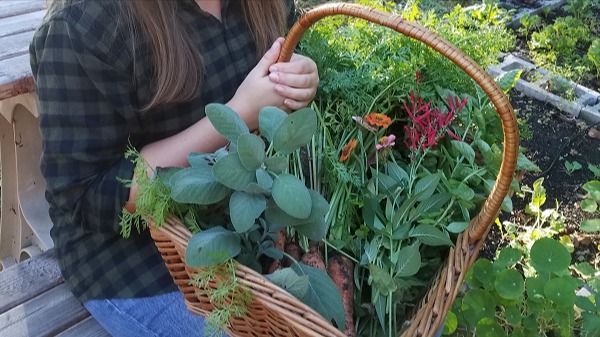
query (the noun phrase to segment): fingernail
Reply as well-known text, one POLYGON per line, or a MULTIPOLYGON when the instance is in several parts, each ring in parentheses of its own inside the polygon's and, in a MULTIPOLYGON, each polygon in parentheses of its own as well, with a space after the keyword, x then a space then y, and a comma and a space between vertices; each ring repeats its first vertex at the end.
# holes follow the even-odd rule
POLYGON ((279 75, 280 74, 276 73, 273 72, 269 74, 269 76, 271 79, 271 80, 275 81, 279 81, 279 75))
POLYGON ((280 85, 276 85, 275 88, 276 91, 282 91, 283 89, 284 88, 280 85))
POLYGON ((273 73, 278 71, 277 67, 275 66, 271 66, 270 68, 270 72, 273 73))

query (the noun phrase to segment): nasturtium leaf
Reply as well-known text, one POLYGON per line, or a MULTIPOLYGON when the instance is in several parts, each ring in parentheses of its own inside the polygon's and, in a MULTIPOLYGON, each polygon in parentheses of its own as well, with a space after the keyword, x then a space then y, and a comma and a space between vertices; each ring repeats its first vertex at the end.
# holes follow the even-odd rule
POLYGON ((591 300, 591 297, 580 296, 576 296, 575 299, 575 305, 580 308, 591 312, 595 312, 596 308, 594 304, 591 300))
POLYGON ((589 193, 591 198, 597 201, 600 201, 600 181, 596 180, 592 180, 584 184, 582 188, 589 193))
POLYGON ((227 197, 231 191, 226 187, 217 181, 213 175, 212 171, 200 168, 188 167, 177 172, 169 178, 171 193, 171 198, 175 201, 181 203, 204 205, 210 205, 220 201, 227 197))
POLYGON ((510 247, 506 247, 501 250, 497 258, 494 263, 494 266, 502 268, 510 268, 520 261, 522 257, 522 252, 515 248, 510 247))
POLYGON ((481 258, 476 261, 472 268, 472 277, 479 281, 483 288, 490 289, 493 285, 494 279, 495 277, 492 263, 489 260, 481 258))
POLYGON ((571 257, 567 249, 559 242, 549 238, 541 238, 534 243, 530 252, 531 263, 538 272, 549 272, 558 273, 567 269, 571 261, 571 257))
POLYGON ((256 182, 255 171, 245 169, 241 162, 237 153, 230 153, 216 162, 213 168, 213 173, 217 181, 234 190, 244 190, 251 182, 256 182))
POLYGON ((544 291, 545 281, 540 277, 526 278, 526 287, 528 299, 534 301, 538 302, 544 299, 544 291))
POLYGON ((568 279, 571 277, 562 277, 558 278, 554 278, 547 281, 544 287, 544 294, 546 298, 552 301, 557 305, 563 307, 570 307, 574 305, 575 301, 575 297, 576 283, 572 282, 573 281, 568 279))
POLYGON ((469 201, 474 199, 475 193, 473 189, 472 189, 464 183, 452 179, 449 182, 450 187, 450 191, 453 195, 462 200, 469 201))
POLYGON ((513 269, 509 269, 499 272, 497 275, 494 283, 496 291, 500 297, 510 300, 515 300, 519 298, 523 295, 524 289, 524 282, 523 277, 517 270, 513 269))
POLYGON ((294 270, 290 268, 284 268, 279 270, 278 270, 273 273, 265 276, 265 277, 278 286, 287 291, 292 295, 299 299, 304 298, 308 292, 309 286, 309 277, 306 275, 299 276, 294 270))
POLYGON ((264 196, 259 194, 251 194, 239 191, 235 191, 231 196, 229 203, 229 211, 232 224, 237 232, 242 233, 247 231, 251 228, 255 221, 262 213, 266 207, 266 200, 264 196))
POLYGON ((309 280, 309 286, 305 297, 300 300, 312 308, 329 321, 334 320, 339 330, 344 330, 345 326, 344 312, 344 308, 340 292, 336 285, 326 273, 318 269, 300 263, 292 265, 292 269, 300 276, 308 276, 309 280))
POLYGON ((310 194, 304 183, 294 176, 289 174, 282 174, 277 177, 273 183, 272 194, 273 199, 278 206, 286 213, 293 217, 301 219, 305 219, 310 216, 312 205, 310 194))
POLYGON ((381 294, 385 296, 389 295, 397 289, 397 286, 389 272, 374 264, 370 264, 368 268, 369 268, 371 278, 373 283, 373 287, 381 294))
POLYGON ((270 190, 272 187, 273 183, 273 179, 269 173, 266 170, 262 169, 257 169, 256 172, 256 178, 259 186, 263 188, 263 189, 270 190))
POLYGON ((238 136, 237 147, 237 151, 241 162, 244 167, 248 170, 255 170, 261 166, 264 160, 265 156, 265 144, 263 140, 259 137, 253 134, 246 134, 238 136))
MULTIPOLYGON (((592 265, 588 262, 582 262, 576 264, 572 266, 575 270, 579 274, 585 279, 595 276, 597 272, 594 266, 592 265)), ((598 272, 599 274, 600 276, 600 272, 598 272)))
POLYGON ((506 332, 502 328, 494 319, 488 318, 484 318, 477 323, 476 332, 477 330, 477 337, 507 337, 506 332))
POLYGON ((396 276, 403 277, 413 276, 418 272, 421 267, 421 257, 419 249, 419 245, 415 243, 409 246, 407 246, 401 249, 398 254, 396 266, 395 271, 396 276))
POLYGON ((590 199, 585 199, 581 202, 581 206, 580 204, 582 210, 589 213, 593 213, 597 210, 598 206, 598 205, 597 201, 590 199))
POLYGON ((584 312, 582 315, 582 336, 590 337, 595 336, 600 336, 600 317, 596 314, 588 312, 584 312))
POLYGON ((286 156, 280 156, 277 155, 266 158, 265 161, 266 168, 274 173, 279 174, 286 172, 288 169, 289 162, 289 158, 286 156))
POLYGON ((309 190, 312 204, 310 216, 294 227, 296 231, 314 241, 321 241, 326 235, 329 228, 328 224, 325 221, 325 216, 329 209, 329 204, 325 198, 315 191, 309 190))
POLYGON ((468 226, 469 224, 470 223, 462 221, 464 222, 452 222, 446 226, 446 229, 448 232, 456 234, 464 232, 464 231, 468 226))
POLYGON ((452 335, 456 330, 458 326, 458 320, 456 315, 453 311, 449 311, 446 317, 444 325, 443 334, 444 335, 452 335))
POLYGON ((418 180, 414 188, 414 195, 417 195, 417 201, 423 201, 431 197, 435 191, 439 183, 440 179, 440 173, 436 173, 424 177, 418 180))
POLYGON ((284 111, 276 107, 270 106, 268 107, 264 107, 259 113, 259 127, 260 133, 264 136, 271 142, 273 141, 273 138, 276 132, 285 119, 287 118, 288 114, 284 111))
POLYGON ((451 143, 453 148, 465 158, 468 162, 472 164, 474 161, 475 157, 475 153, 473 149, 468 143, 456 140, 452 140, 451 143))
POLYGON ((495 304, 496 302, 489 292, 481 289, 470 289, 464 296, 462 300, 462 307, 464 316, 471 326, 475 326, 482 318, 491 318, 495 317, 495 304))
MULTIPOLYGON (((512 326, 519 326, 521 325, 522 317, 522 313, 517 304, 513 305, 509 305, 505 306, 505 317, 508 323, 512 326)), ((515 336, 510 336, 513 337, 515 336)))
POLYGON ((240 237, 236 234, 220 226, 217 226, 194 234, 189 240, 185 255, 185 261, 187 265, 194 267, 200 268, 213 266, 224 262, 238 255, 241 250, 241 244, 240 237))
POLYGON ((426 224, 424 225, 420 225, 416 227, 410 231, 410 237, 416 238, 421 242, 426 245, 433 246, 452 246, 453 244, 448 235, 435 227, 426 224))
POLYGON ((591 219, 585 220, 582 222, 580 227, 582 231, 590 233, 600 232, 600 218, 594 218, 596 219, 591 219))
POLYGON ((243 121, 237 113, 227 106, 223 104, 214 103, 206 104, 205 111, 206 115, 216 130, 228 140, 233 143, 237 143, 237 139, 240 135, 249 133, 248 125, 243 121))
POLYGON ((309 108, 305 108, 296 111, 286 117, 277 130, 273 138, 273 148, 278 152, 284 154, 289 154, 300 148, 300 147, 309 143, 317 128, 317 117, 315 111, 309 108))

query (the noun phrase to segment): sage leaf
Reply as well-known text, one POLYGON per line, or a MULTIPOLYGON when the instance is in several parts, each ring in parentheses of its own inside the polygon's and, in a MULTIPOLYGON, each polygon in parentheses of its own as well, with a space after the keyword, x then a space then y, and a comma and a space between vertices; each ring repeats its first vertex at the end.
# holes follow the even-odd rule
POLYGON ((435 191, 439 183, 440 179, 440 173, 435 173, 420 179, 416 184, 413 192, 417 197, 417 201, 422 201, 427 199, 431 197, 435 191))
POLYGON ((299 276, 292 268, 284 268, 279 270, 278 270, 273 273, 265 276, 266 278, 276 285, 287 291, 296 298, 301 299, 306 297, 309 290, 309 277, 306 275, 299 276))
POLYGON ((428 225, 424 224, 416 227, 410 231, 410 236, 417 239, 424 244, 431 246, 452 246, 453 244, 448 235, 435 227, 428 225))
POLYGON ((452 140, 451 143, 453 148, 465 158, 471 164, 473 164, 475 159, 475 153, 473 149, 468 143, 461 141, 456 140, 452 140))
POLYGON ((204 205, 210 205, 219 202, 229 195, 231 191, 226 187, 217 181, 213 175, 212 171, 200 168, 192 167, 188 167, 177 172, 170 177, 169 181, 171 192, 171 198, 175 201, 181 203, 204 205))
POLYGON ((244 190, 250 183, 255 182, 255 171, 247 170, 242 164, 237 153, 230 153, 216 162, 213 168, 213 173, 217 181, 234 190, 244 190))
POLYGON ((280 174, 286 172, 288 169, 289 162, 289 158, 286 156, 280 156, 274 155, 276 156, 269 157, 265 159, 265 162, 266 168, 276 174, 280 174))
POLYGON ((206 104, 205 111, 206 115, 216 130, 228 140, 233 143, 237 143, 237 139, 240 135, 249 133, 248 127, 246 124, 234 110, 223 104, 214 103, 206 104))
POLYGON ((260 167, 263 163, 265 156, 265 144, 263 140, 259 137, 253 134, 245 134, 239 136, 237 143, 237 151, 241 162, 244 167, 248 170, 255 170, 260 167))
POLYGON ((567 269, 571 261, 571 256, 566 248, 562 244, 555 240, 548 238, 541 238, 534 243, 531 249, 530 254, 531 263, 538 272, 547 272, 558 273, 567 269))
POLYGON ((300 263, 292 265, 292 269, 300 276, 308 276, 309 282, 308 290, 305 297, 299 299, 312 308, 329 321, 334 320, 339 330, 345 330, 345 324, 343 304, 340 292, 329 276, 321 270, 300 263))
POLYGON ((220 226, 217 226, 194 234, 190 239, 185 254, 185 261, 187 265, 197 268, 210 267, 224 262, 238 255, 241 251, 241 244, 240 237, 236 234, 220 226))
POLYGON ((173 167, 164 168, 160 167, 156 167, 156 175, 159 180, 166 186, 170 188, 172 187, 172 183, 171 178, 177 173, 181 171, 186 169, 187 168, 173 167))
POLYGON ((293 217, 301 219, 305 219, 309 217, 311 213, 312 204, 310 194, 304 183, 294 176, 289 174, 282 174, 275 179, 272 190, 272 197, 276 204, 286 213, 293 217))
POLYGON ((596 219, 591 219, 585 220, 581 223, 580 227, 582 231, 590 233, 600 232, 600 218, 594 218, 596 219))
POLYGON ((237 232, 242 233, 248 231, 266 208, 266 200, 264 196, 259 194, 253 194, 237 191, 231 195, 229 206, 229 211, 232 224, 237 232))
POLYGON ((288 154, 293 152, 309 142, 316 131, 317 127, 317 119, 315 111, 309 108, 303 108, 287 116, 285 120, 283 121, 273 137, 273 148, 278 152, 282 154, 288 154))
POLYGON ((266 170, 262 169, 257 169, 255 173, 258 184, 260 187, 266 190, 270 190, 272 187, 273 183, 273 179, 269 173, 266 170))
POLYGON ((309 190, 312 204, 310 217, 294 227, 296 231, 314 241, 321 241, 327 234, 329 227, 325 220, 325 216, 329 209, 329 205, 325 198, 315 191, 309 190))
POLYGON ((399 252, 398 257, 398 261, 396 264, 396 268, 395 270, 396 276, 404 277, 413 276, 418 272, 421 267, 421 257, 418 244, 413 244, 403 248, 399 252))
POLYGON ((261 134, 271 142, 272 142, 276 132, 279 128, 285 119, 287 118, 288 114, 279 108, 270 106, 262 109, 259 113, 259 129, 261 134))
POLYGON ((295 226, 301 223, 307 219, 299 219, 291 216, 285 212, 271 199, 267 203, 267 207, 265 211, 265 218, 268 223, 275 225, 278 227, 282 227, 295 226))

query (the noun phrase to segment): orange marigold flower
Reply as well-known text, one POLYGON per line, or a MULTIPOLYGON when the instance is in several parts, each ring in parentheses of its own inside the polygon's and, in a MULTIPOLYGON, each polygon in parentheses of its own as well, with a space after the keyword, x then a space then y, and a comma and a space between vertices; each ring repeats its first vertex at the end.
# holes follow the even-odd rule
POLYGON ((374 112, 369 114, 368 114, 365 119, 370 126, 376 126, 384 128, 384 129, 388 127, 392 124, 392 122, 391 118, 386 115, 381 113, 374 112))
POLYGON ((343 162, 349 159, 350 156, 356 147, 358 143, 356 139, 351 139, 348 143, 343 146, 342 152, 340 156, 340 161, 343 162))

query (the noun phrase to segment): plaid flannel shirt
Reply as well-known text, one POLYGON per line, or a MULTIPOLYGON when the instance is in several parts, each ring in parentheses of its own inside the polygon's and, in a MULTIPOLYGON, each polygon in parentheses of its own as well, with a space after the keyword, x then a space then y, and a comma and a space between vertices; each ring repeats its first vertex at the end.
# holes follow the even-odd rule
MULTIPOLYGON (((147 46, 141 40, 134 46, 119 24, 116 0, 73 0, 64 8, 47 18, 36 33, 30 46, 31 64, 39 98, 43 150, 41 168, 47 182, 46 197, 50 205, 50 215, 53 222, 51 233, 63 275, 75 295, 82 301, 97 298, 124 298, 149 296, 177 290, 148 232, 133 235, 127 240, 119 236, 119 215, 130 191, 116 177, 130 179, 133 173, 133 164, 123 157, 129 142, 138 149, 149 143, 178 133, 203 117, 205 104, 212 102, 226 102, 233 96, 238 86, 257 62, 254 43, 242 16, 238 0, 223 1, 222 22, 200 10, 193 0, 181 0, 177 13, 203 57, 204 75, 201 91, 195 98, 188 102, 141 111, 140 107, 147 102, 151 92, 151 71, 147 46)), ((294 20, 292 4, 289 19, 294 20)))

